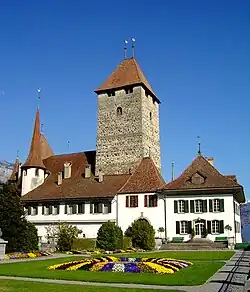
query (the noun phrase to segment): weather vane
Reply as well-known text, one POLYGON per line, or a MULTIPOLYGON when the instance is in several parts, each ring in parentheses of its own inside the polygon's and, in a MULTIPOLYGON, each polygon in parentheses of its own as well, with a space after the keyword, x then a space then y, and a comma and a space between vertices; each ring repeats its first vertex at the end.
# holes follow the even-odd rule
POLYGON ((124 59, 126 59, 127 47, 128 42, 126 39, 124 42, 124 59))
POLYGON ((134 37, 131 38, 132 44, 132 56, 134 59, 135 51, 135 46, 136 38, 134 37))
POLYGON ((198 153, 200 156, 201 152, 201 147, 200 136, 197 136, 198 142, 198 153))

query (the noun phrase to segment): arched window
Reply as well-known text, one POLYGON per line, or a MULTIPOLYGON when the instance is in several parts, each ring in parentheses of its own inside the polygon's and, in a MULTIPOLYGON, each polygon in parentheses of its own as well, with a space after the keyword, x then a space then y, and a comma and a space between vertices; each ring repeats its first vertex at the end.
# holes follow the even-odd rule
POLYGON ((35 176, 39 176, 39 169, 37 167, 35 170, 35 176))
POLYGON ((122 114, 122 108, 121 107, 117 107, 117 116, 121 116, 122 114))
POLYGON ((23 170, 23 175, 26 176, 27 176, 27 171, 25 170, 23 170))
POLYGON ((149 116, 150 118, 150 122, 152 119, 152 112, 150 112, 149 116))

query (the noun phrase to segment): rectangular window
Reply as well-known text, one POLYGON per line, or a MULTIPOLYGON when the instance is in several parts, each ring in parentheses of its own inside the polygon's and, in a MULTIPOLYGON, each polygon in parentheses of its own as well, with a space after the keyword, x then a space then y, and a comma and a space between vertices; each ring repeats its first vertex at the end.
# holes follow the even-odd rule
POLYGON ((132 207, 130 208, 134 207, 138 207, 138 196, 126 196, 126 207, 132 207))
POLYGON ((111 213, 111 202, 107 202, 109 203, 104 203, 103 206, 103 213, 106 214, 111 213))
POLYGON ((158 203, 158 200, 157 195, 145 195, 144 198, 144 207, 157 207, 158 203))
POLYGON ((38 206, 32 206, 31 209, 31 215, 34 216, 38 214, 38 206))
POLYGON ((219 221, 217 220, 213 220, 211 223, 211 230, 212 234, 217 234, 221 233, 218 231, 220 231, 219 227, 220 229, 219 225, 219 221))
POLYGON ((187 234, 188 232, 188 221, 181 221, 180 224, 180 234, 187 234))
POLYGON ((85 212, 85 203, 80 203, 82 204, 78 204, 78 211, 77 209, 78 213, 79 214, 84 214, 85 212))
POLYGON ((49 205, 45 205, 44 208, 44 215, 49 215, 49 210, 50 212, 49 208, 50 210, 49 205))
POLYGON ((185 213, 185 201, 184 200, 180 200, 179 202, 178 200, 178 213, 185 213))
POLYGON ((220 200, 218 199, 214 199, 213 202, 213 212, 220 212, 220 200))
POLYGON ((203 211, 203 201, 201 200, 195 200, 195 213, 202 213, 203 211))
POLYGON ((59 213, 59 205, 53 205, 52 208, 52 214, 54 215, 58 215, 59 213))
POLYGON ((93 210, 95 212, 92 212, 96 214, 103 213, 102 207, 103 209, 103 204, 99 202, 96 203, 94 203, 93 206, 94 207, 93 210))

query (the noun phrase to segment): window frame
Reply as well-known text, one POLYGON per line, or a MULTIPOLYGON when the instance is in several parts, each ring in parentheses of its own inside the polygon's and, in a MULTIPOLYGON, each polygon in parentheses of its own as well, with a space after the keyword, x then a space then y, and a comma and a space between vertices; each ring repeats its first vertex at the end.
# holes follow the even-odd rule
POLYGON ((211 223, 211 234, 216 235, 220 234, 220 221, 218 220, 212 220, 211 223))
POLYGON ((129 208, 137 208, 139 204, 138 199, 138 195, 127 195, 125 201, 126 199, 126 207, 129 208))
POLYGON ((177 211, 179 214, 184 214, 185 212, 185 200, 178 200, 177 211), (183 212, 181 209, 183 208, 183 212), (183 206, 182 205, 183 203, 183 206))
POLYGON ((199 214, 203 213, 203 200, 197 199, 199 200, 194 200, 194 211, 196 212, 193 212, 199 214), (199 209, 201 210, 197 211, 197 206, 199 206, 199 209), (196 205, 197 203, 198 205, 196 205))
POLYGON ((220 209, 220 199, 213 199, 213 203, 212 208, 213 212, 216 213, 221 212, 220 209))
POLYGON ((184 220, 183 220, 181 221, 180 222, 180 235, 184 235, 188 234, 188 221, 184 220))

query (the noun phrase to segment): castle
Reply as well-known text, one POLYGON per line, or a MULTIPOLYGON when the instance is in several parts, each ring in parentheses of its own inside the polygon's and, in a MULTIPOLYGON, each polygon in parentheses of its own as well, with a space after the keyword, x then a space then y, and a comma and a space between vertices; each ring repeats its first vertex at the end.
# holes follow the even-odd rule
POLYGON ((124 59, 102 85, 95 90, 98 101, 98 120, 96 150, 69 154, 55 155, 40 128, 40 113, 37 109, 29 154, 24 164, 20 165, 17 158, 10 181, 21 180, 21 199, 24 205, 28 219, 36 225, 41 241, 46 241, 46 226, 60 222, 67 222, 78 227, 82 232, 80 236, 91 238, 95 238, 99 227, 106 221, 114 221, 125 231, 134 220, 144 219, 149 221, 157 232, 160 227, 164 228, 164 237, 169 240, 177 237, 184 241, 188 241, 193 233, 198 238, 206 237, 214 241, 221 237, 228 236, 226 226, 231 226, 231 235, 236 242, 241 242, 240 204, 245 202, 244 190, 234 175, 223 175, 213 166, 213 159, 206 158, 199 152, 197 156, 184 172, 178 177, 169 183, 165 182, 161 175, 159 117, 159 109, 160 101, 154 92, 134 57, 124 59))

